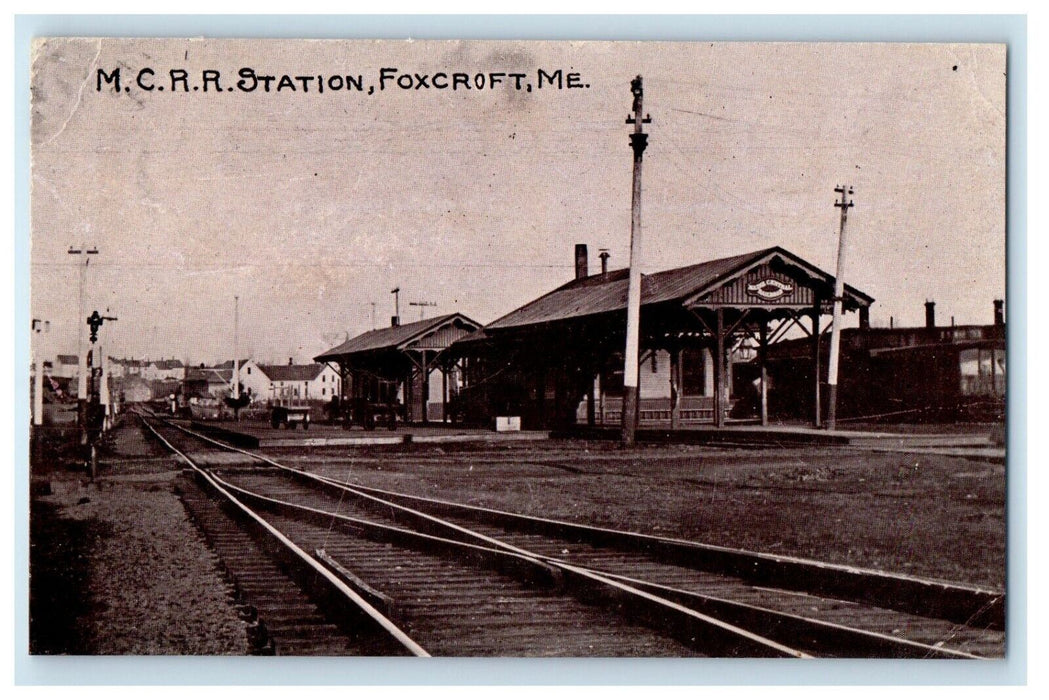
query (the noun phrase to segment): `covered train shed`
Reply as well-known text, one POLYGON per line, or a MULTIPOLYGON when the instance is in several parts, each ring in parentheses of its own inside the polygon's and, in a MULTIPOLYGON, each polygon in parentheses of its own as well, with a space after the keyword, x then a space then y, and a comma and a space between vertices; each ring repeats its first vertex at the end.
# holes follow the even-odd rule
POLYGON ((457 360, 446 352, 452 343, 480 328, 480 324, 459 313, 452 313, 403 325, 395 323, 389 327, 363 333, 315 357, 315 361, 329 364, 337 368, 341 379, 342 399, 389 406, 400 405, 403 420, 428 422, 434 409, 431 404, 436 402, 440 407, 440 421, 448 418, 447 401, 450 392, 455 389, 457 360), (431 378, 435 371, 440 375, 440 392, 437 402, 433 401, 436 385, 431 386, 431 378))
MULTIPOLYGON (((710 422, 723 427, 733 403, 731 362, 753 352, 761 369, 756 390, 759 419, 767 423, 769 384, 763 361, 769 346, 792 332, 810 338, 813 376, 819 376, 821 322, 831 311, 834 277, 780 246, 642 276, 641 301, 641 421, 667 423, 674 429, 688 423, 710 422)), ((622 374, 629 270, 623 269, 588 275, 585 246, 576 246, 576 279, 500 318, 454 344, 448 353, 463 362, 463 386, 455 397, 455 411, 471 422, 483 422, 500 415, 521 415, 523 427, 538 429, 577 424, 617 424, 621 419, 622 374)), ((843 302, 844 311, 860 311, 860 324, 866 326, 871 297, 846 284, 843 302)), ((811 382, 812 405, 819 407, 819 381, 811 382)))

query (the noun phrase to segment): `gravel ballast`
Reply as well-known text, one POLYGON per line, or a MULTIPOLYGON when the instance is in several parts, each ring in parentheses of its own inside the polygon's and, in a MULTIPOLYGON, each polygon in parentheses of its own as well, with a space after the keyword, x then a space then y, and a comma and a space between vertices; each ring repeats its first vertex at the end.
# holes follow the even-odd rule
POLYGON ((228 655, 250 653, 246 629, 235 610, 232 588, 221 573, 220 565, 173 490, 173 479, 179 472, 175 463, 152 452, 135 424, 117 429, 111 452, 103 462, 98 480, 90 484, 83 475, 61 469, 34 469, 34 479, 47 478, 51 493, 34 499, 30 587, 31 653, 228 655))

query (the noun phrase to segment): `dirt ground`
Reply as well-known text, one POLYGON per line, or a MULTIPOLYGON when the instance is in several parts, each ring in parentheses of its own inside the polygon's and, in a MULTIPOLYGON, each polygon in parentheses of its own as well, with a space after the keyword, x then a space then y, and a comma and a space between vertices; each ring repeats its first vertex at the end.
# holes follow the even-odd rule
POLYGON ((30 507, 30 653, 38 654, 246 654, 249 649, 245 626, 235 612, 231 588, 220 573, 218 561, 191 522, 171 485, 179 467, 145 440, 137 426, 118 429, 109 450, 104 453, 98 478, 92 483, 84 472, 63 463, 69 456, 52 450, 33 470, 35 496, 30 507))
POLYGON ((714 544, 812 558, 975 584, 1005 587, 1005 466, 993 462, 928 454, 879 453, 847 448, 722 449, 700 446, 653 446, 627 450, 606 442, 550 441, 489 447, 451 446, 358 450, 318 449, 309 459, 287 449, 271 451, 288 463, 317 465, 326 474, 372 486, 564 520, 697 540, 714 544))

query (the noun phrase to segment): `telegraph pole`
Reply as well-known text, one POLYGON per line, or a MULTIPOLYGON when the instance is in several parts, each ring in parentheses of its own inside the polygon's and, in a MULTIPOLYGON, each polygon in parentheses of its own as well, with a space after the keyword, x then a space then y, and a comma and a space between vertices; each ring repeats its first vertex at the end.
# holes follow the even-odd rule
POLYGON ((240 395, 239 389, 240 379, 239 352, 239 339, 238 335, 239 323, 239 296, 235 296, 234 333, 234 358, 232 395, 234 400, 239 399, 240 395))
POLYGON ((643 130, 643 125, 652 121, 650 116, 642 116, 643 104, 642 76, 638 75, 631 83, 631 91, 633 95, 633 115, 627 117, 626 124, 634 124, 634 130, 630 137, 630 144, 633 151, 633 177, 631 211, 631 243, 629 269, 626 342, 624 362, 624 386, 621 442, 625 447, 635 444, 638 421, 638 373, 640 317, 642 240, 641 233, 641 184, 643 152, 647 146, 648 135, 643 130))
POLYGON ((836 201, 834 206, 841 209, 839 242, 833 301, 832 328, 829 352, 828 379, 829 390, 827 419, 826 424, 827 430, 832 431, 836 429, 836 411, 841 322, 844 291, 844 277, 846 242, 845 234, 848 209, 854 206, 852 199, 846 201, 846 196, 854 194, 852 186, 837 186, 834 191, 842 196, 840 201, 836 201))
POLYGON ((41 426, 43 417, 43 369, 45 354, 40 333, 50 331, 50 322, 34 318, 31 325, 35 335, 35 340, 32 344, 35 370, 34 379, 33 412, 33 426, 41 426))

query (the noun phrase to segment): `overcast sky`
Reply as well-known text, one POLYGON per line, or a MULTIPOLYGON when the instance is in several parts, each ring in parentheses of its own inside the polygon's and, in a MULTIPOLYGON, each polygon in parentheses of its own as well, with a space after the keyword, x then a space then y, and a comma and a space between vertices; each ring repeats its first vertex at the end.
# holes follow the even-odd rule
POLYGON ((88 271, 85 315, 95 308, 120 318, 101 332, 109 354, 212 361, 232 356, 234 295, 240 296, 240 354, 267 360, 306 360, 336 342, 371 328, 373 301, 379 325, 388 325, 398 285, 404 322, 420 318, 410 301, 438 303, 426 316, 458 310, 485 324, 572 278, 574 243, 590 244, 592 271, 598 267, 597 248, 610 248, 612 267, 627 266, 630 230, 630 79, 643 74, 650 143, 643 162, 644 273, 778 245, 834 272, 838 223, 833 188, 843 182, 856 189, 848 226, 848 282, 874 297, 873 324, 922 324, 925 299, 934 299, 941 323, 988 323, 1005 289, 1005 49, 997 45, 326 42, 171 40, 51 40, 35 47, 32 127, 32 315, 51 321, 50 352, 75 352, 78 272, 69 246, 94 245, 101 250, 88 271), (318 88, 307 76, 362 76, 366 92, 318 88), (578 74, 579 88, 537 87, 538 70, 578 74), (236 88, 242 67, 274 78, 269 92, 236 88), (379 91, 381 68, 397 68, 408 91, 391 79, 379 91), (204 70, 218 70, 221 92, 203 90, 204 70), (488 73, 524 73, 520 91, 508 75, 490 89, 488 73), (190 93, 169 79, 171 69, 187 71, 190 93), (450 89, 455 71, 470 75, 471 89, 450 89), (97 79, 120 67, 121 90, 97 79), (449 88, 420 87, 416 74, 449 88), (485 90, 475 87, 478 72, 486 73, 485 90))

